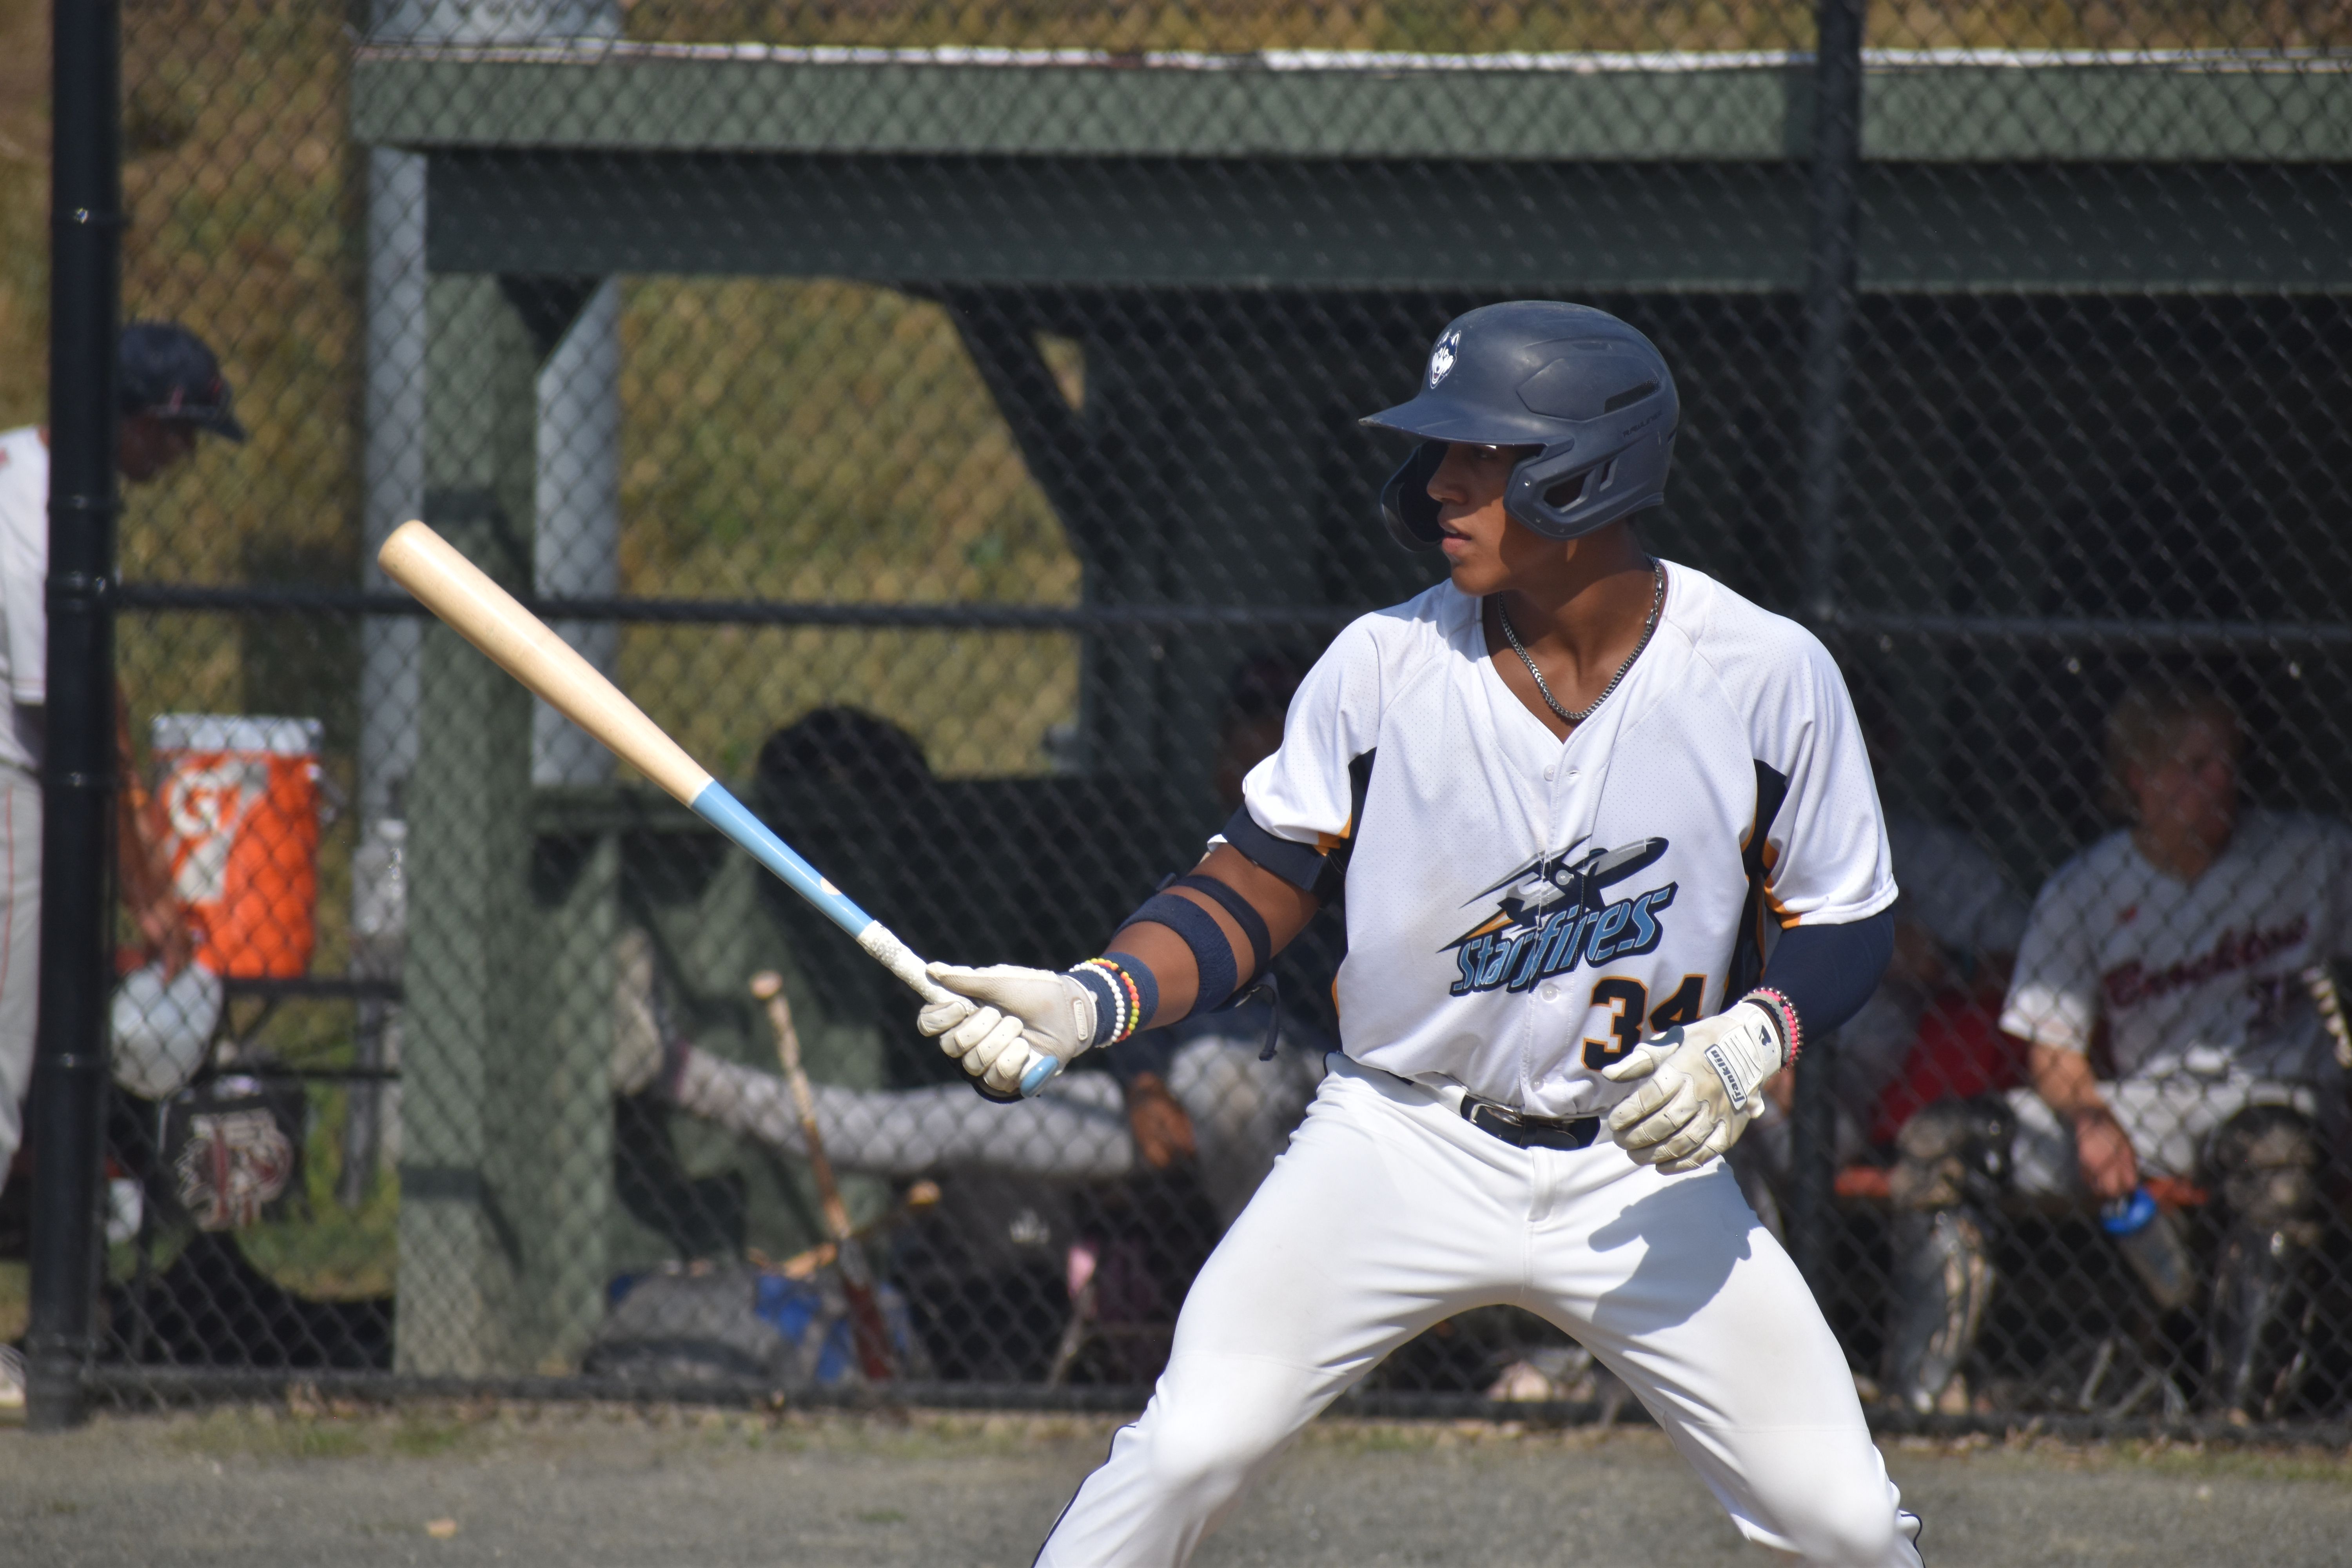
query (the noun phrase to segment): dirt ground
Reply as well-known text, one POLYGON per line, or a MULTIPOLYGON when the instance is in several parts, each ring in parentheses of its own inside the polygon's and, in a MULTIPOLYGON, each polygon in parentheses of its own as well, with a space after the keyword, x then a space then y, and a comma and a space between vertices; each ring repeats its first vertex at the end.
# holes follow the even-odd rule
MULTIPOLYGON (((1025 1564, 1070 1490, 1104 1451, 1112 1421, 1017 1415, 761 1415, 694 1410, 540 1405, 318 1412, 273 1407, 105 1418, 63 1436, 0 1429, 0 1561, 32 1568, 87 1564, 474 1565, 1025 1564)), ((1561 1432, 1332 1421, 1315 1426, 1200 1555, 1205 1564, 1575 1564, 1581 1568, 1759 1563, 1654 1431, 1561 1432)), ((1890 1444, 1889 1468, 1928 1526, 1923 1545, 1934 1568, 2028 1564, 2207 1565, 2243 1561, 2275 1568, 2342 1563, 2352 1531, 2352 1456, 2330 1451, 2264 1452, 1918 1440, 1890 1444)))

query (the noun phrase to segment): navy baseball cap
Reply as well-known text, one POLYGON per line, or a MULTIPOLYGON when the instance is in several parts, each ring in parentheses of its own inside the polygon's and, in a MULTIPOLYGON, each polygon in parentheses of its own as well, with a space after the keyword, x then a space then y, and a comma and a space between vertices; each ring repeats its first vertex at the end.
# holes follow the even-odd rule
POLYGON ((184 420, 237 443, 247 440, 247 432, 232 413, 230 393, 214 353, 193 333, 173 322, 139 321, 129 324, 121 334, 119 356, 119 404, 124 416, 145 414, 166 419, 184 420))

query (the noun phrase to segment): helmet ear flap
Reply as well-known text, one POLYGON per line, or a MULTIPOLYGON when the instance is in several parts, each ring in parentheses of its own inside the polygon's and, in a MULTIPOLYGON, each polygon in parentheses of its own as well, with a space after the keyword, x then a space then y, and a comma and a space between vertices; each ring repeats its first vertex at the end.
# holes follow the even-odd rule
POLYGON ((1423 551, 1436 548, 1443 536, 1438 521, 1439 504, 1428 495, 1427 486, 1446 456, 1448 443, 1424 440, 1389 478, 1380 491, 1379 507, 1383 521, 1391 536, 1407 550, 1423 551))

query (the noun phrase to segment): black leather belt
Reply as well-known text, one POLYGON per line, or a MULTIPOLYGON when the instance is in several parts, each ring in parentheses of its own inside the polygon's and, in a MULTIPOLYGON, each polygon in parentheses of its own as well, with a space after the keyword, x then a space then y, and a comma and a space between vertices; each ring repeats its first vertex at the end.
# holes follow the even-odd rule
POLYGON ((1528 1116, 1508 1107, 1465 1093, 1461 1114, 1471 1125, 1512 1146, 1576 1151, 1587 1148, 1595 1142, 1601 1125, 1597 1115, 1567 1120, 1528 1116))

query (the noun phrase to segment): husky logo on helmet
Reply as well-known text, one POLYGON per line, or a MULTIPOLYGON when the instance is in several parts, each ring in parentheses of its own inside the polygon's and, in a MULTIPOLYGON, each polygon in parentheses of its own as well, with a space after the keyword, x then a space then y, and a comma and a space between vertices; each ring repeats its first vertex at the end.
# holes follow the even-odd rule
POLYGON ((1461 332, 1457 326, 1444 333, 1433 349, 1430 362, 1429 384, 1433 387, 1443 381, 1455 364, 1461 332))

